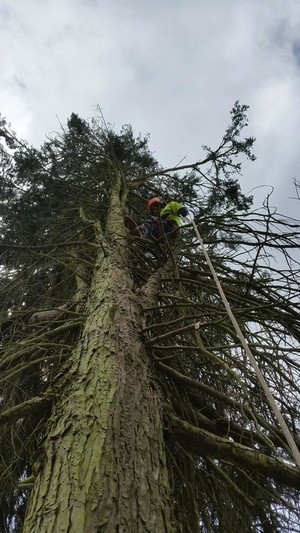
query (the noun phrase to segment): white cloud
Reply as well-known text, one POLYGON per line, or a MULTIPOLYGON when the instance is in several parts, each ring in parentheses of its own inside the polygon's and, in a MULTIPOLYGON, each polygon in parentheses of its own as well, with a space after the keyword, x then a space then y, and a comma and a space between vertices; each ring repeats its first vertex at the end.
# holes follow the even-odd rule
POLYGON ((174 0, 49 0, 45 2, 11 0, 2 4, 0 10, 0 45, 3 52, 0 76, 0 91, 1 111, 22 135, 38 145, 49 132, 59 128, 58 118, 65 123, 72 110, 86 117, 93 115, 97 102, 102 107, 106 120, 120 127, 122 123, 131 123, 136 131, 151 132, 151 146, 162 164, 174 164, 184 156, 193 161, 201 155, 201 144, 217 145, 229 120, 229 111, 236 99, 251 106, 249 134, 256 136, 257 162, 245 166, 246 175, 241 181, 247 184, 274 183, 281 192, 280 201, 288 203, 288 192, 282 200, 282 192, 292 185, 292 176, 299 177, 298 138, 300 114, 300 42, 300 13, 298 0, 242 0, 238 3, 234 0, 188 0, 184 1, 174 0))

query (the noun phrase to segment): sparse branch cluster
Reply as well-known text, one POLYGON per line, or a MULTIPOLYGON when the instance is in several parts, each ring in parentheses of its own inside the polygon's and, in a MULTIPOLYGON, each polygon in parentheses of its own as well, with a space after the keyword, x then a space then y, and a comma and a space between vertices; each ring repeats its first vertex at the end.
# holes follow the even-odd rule
MULTIPOLYGON (((282 503, 279 493, 282 482, 298 489, 300 476, 297 468, 289 466, 290 452, 282 432, 277 424, 225 311, 202 255, 190 246, 193 236, 188 226, 183 237, 175 275, 162 281, 158 307, 146 310, 151 317, 145 330, 146 344, 153 357, 172 408, 166 416, 166 433, 169 438, 173 460, 182 465, 182 480, 188 478, 190 469, 185 462, 193 463, 196 454, 199 458, 196 475, 200 483, 211 474, 212 463, 217 468, 231 469, 231 475, 226 484, 228 492, 235 485, 234 494, 243 494, 244 501, 251 501, 254 494, 270 501, 270 517, 272 501, 277 503, 279 513, 282 503), (238 473, 241 467, 257 472, 252 486, 238 473), (198 456, 215 457, 214 463, 203 460, 198 456)), ((299 247, 299 226, 295 221, 279 216, 265 208, 262 212, 244 215, 198 218, 199 225, 224 289, 244 334, 299 448, 299 357, 300 353, 299 290, 299 272, 297 255, 299 247)), ((251 505, 247 505, 248 510, 251 515, 251 505)))

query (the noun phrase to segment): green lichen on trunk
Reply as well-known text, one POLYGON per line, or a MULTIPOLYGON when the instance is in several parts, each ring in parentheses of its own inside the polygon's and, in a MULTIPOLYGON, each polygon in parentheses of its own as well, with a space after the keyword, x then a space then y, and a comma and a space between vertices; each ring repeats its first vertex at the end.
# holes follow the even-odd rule
POLYGON ((95 532, 172 532, 169 487, 163 440, 161 404, 160 395, 152 383, 150 365, 139 334, 141 327, 141 307, 136 296, 127 264, 125 244, 123 240, 124 231, 117 213, 118 205, 115 199, 114 208, 114 219, 111 232, 110 253, 105 255, 101 252, 97 260, 86 311, 88 317, 80 340, 72 356, 72 365, 62 384, 60 397, 55 404, 45 444, 45 458, 35 481, 24 526, 24 533, 95 532))

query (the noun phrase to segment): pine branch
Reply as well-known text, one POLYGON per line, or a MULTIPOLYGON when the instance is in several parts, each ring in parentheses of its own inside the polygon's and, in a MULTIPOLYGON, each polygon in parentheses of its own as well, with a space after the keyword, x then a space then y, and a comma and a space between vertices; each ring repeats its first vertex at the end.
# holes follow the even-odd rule
POLYGON ((9 408, 1 412, 0 413, 0 425, 7 423, 11 423, 13 420, 17 420, 31 414, 35 412, 39 412, 46 407, 50 405, 53 400, 53 394, 48 390, 44 396, 36 397, 9 408))
POLYGON ((157 361, 157 365, 167 374, 173 378, 177 382, 182 384, 191 389, 197 389, 221 402, 222 404, 231 408, 236 412, 239 412, 245 418, 246 416, 249 420, 253 420, 256 424, 259 423, 264 428, 269 431, 271 435, 270 440, 283 448, 286 448, 285 442, 285 438, 282 431, 273 426, 269 423, 261 416, 256 411, 255 413, 245 405, 240 404, 227 395, 201 382, 184 375, 160 361, 157 361))
POLYGON ((238 443, 234 443, 223 437, 217 436, 205 430, 199 428, 175 416, 170 416, 167 423, 166 431, 169 436, 179 441, 181 445, 195 453, 217 459, 251 470, 253 470, 272 478, 276 481, 298 489, 300 489, 300 473, 298 468, 286 464, 280 460, 272 458, 260 452, 254 450, 238 443))

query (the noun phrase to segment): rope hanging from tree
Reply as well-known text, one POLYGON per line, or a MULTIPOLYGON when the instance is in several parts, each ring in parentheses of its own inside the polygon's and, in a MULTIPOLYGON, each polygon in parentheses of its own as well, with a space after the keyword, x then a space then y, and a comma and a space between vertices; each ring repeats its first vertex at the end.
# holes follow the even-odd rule
POLYGON ((194 229, 198 240, 214 280, 217 286, 220 296, 237 335, 251 363, 257 378, 275 415, 290 448, 296 464, 300 471, 300 454, 293 437, 277 405, 268 385, 261 372, 259 367, 239 326, 234 316, 229 303, 226 297, 213 265, 204 244, 198 229, 193 219, 189 219, 188 222, 190 222, 194 229))

